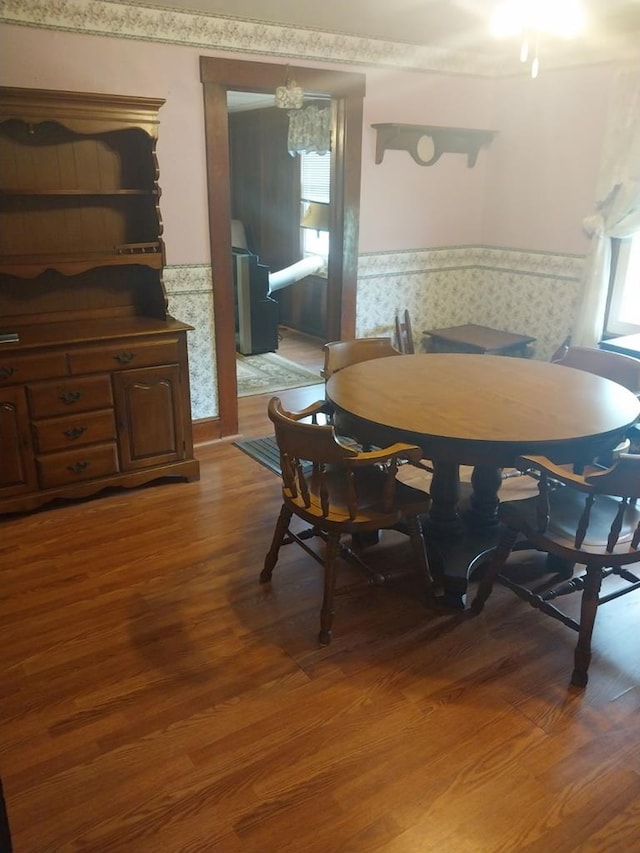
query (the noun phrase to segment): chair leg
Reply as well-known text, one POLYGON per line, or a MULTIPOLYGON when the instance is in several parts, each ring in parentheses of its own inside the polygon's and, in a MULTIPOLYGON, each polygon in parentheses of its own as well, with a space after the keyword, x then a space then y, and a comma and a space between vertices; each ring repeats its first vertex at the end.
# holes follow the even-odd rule
POLYGON ((331 533, 327 535, 324 574, 324 592, 321 613, 321 628, 319 634, 319 644, 328 645, 332 639, 333 605, 337 562, 340 551, 340 533, 331 533))
POLYGON ((260 583, 266 583, 271 580, 272 572, 277 562, 280 548, 287 533, 289 525, 293 512, 283 503, 275 528, 271 546, 265 558, 264 566, 260 575, 260 583))
POLYGON ((500 539, 488 564, 484 574, 479 584, 475 597, 470 606, 470 609, 473 614, 479 614, 483 609, 485 603, 491 593, 495 579, 500 572, 512 551, 517 539, 518 535, 517 531, 510 528, 506 528, 500 539))
POLYGON ((577 644, 574 655, 574 667, 571 679, 571 684, 577 687, 585 687, 588 681, 588 669, 591 658, 591 641, 598 605, 602 576, 600 568, 587 566, 584 587, 581 600, 580 624, 577 644))
POLYGON ((570 580, 573 576, 575 564, 566 559, 553 554, 548 554, 546 560, 546 566, 549 573, 557 574, 563 580, 570 580))
POLYGON ((407 532, 410 538, 414 553, 425 583, 426 602, 429 607, 436 608, 436 599, 433 588, 433 580, 428 560, 423 531, 419 519, 415 516, 406 518, 406 524, 407 532))

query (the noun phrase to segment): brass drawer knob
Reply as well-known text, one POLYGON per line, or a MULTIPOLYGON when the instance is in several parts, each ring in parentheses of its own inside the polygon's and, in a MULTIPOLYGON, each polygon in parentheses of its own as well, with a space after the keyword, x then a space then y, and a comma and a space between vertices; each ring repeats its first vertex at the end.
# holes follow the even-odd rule
POLYGON ((12 376, 16 372, 16 368, 9 366, 0 368, 0 378, 4 379, 12 376))
POLYGON ((70 440, 74 440, 81 436, 88 428, 84 426, 78 427, 70 428, 64 431, 64 435, 70 440))
POLYGON ((65 392, 59 395, 60 400, 67 404, 71 404, 77 402, 81 399, 83 395, 83 391, 68 391, 70 392, 65 392))
POLYGON ((86 470, 90 464, 89 460, 81 460, 76 462, 69 466, 68 465, 68 470, 76 474, 80 473, 86 470))
POLYGON ((127 364, 131 362, 135 357, 135 353, 129 352, 123 352, 114 356, 115 359, 122 364, 127 364))

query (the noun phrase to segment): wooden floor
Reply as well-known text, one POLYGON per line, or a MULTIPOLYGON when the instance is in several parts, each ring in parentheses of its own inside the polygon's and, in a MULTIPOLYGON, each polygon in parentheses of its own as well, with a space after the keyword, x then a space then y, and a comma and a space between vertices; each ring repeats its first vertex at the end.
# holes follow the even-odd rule
POLYGON ((324 365, 323 341, 280 325, 279 334, 278 354, 311 370, 320 370, 324 365))
MULTIPOLYGON (((260 586, 258 576, 279 507, 279 480, 227 441, 198 448, 202 479, 195 483, 164 483, 0 521, 0 645, 2 657, 0 768, 16 853, 75 851, 138 853, 254 853, 316 853, 382 851, 386 853, 518 851, 631 851, 640 849, 640 597, 628 596, 602 608, 597 624, 590 684, 583 694, 568 688, 575 633, 544 617, 499 587, 480 617, 428 615, 413 584, 362 588, 338 598, 332 646, 321 649, 316 642, 321 591, 321 568, 294 545, 285 548, 271 585, 260 586)), ((246 434, 267 434, 264 397, 241 400, 241 423, 246 434)), ((320 395, 322 386, 281 394, 291 409, 320 395)))

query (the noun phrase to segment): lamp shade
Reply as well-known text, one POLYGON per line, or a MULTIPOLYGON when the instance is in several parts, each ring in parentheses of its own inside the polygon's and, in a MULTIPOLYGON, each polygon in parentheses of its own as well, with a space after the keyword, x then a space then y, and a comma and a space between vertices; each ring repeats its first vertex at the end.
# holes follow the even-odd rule
POLYGON ((307 203, 308 205, 301 221, 301 227, 312 229, 318 231, 329 231, 329 204, 321 202, 316 202, 312 201, 307 203))

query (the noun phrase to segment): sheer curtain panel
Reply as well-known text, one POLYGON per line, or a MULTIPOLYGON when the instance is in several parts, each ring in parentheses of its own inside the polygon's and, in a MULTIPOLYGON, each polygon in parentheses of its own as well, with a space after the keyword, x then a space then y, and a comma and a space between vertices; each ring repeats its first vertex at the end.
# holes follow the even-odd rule
POLYGON ((583 297, 573 336, 573 343, 584 346, 595 346, 602 337, 611 264, 611 238, 629 238, 640 231, 640 62, 632 67, 622 68, 616 76, 609 110, 603 160, 598 185, 595 212, 584 220, 583 226, 591 241, 590 249, 586 259, 583 297))

